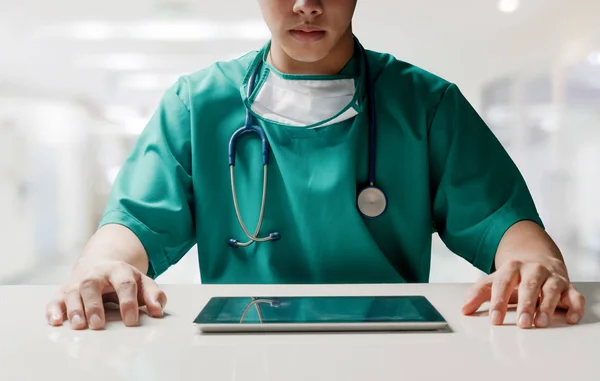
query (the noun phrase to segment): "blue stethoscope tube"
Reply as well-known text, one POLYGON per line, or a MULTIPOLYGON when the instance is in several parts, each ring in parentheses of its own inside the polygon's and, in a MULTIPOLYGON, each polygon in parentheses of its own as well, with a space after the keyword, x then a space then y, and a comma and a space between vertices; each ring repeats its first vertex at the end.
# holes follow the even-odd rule
MULTIPOLYGON (((229 141, 228 152, 233 200, 238 221, 249 241, 241 242, 232 238, 227 243, 232 247, 246 247, 255 242, 277 241, 281 239, 281 235, 277 232, 272 232, 266 237, 260 238, 258 235, 262 226, 266 201, 267 176, 270 154, 270 145, 264 129, 257 124, 253 123, 252 113, 247 108, 244 126, 234 132, 229 141), (236 193, 234 172, 237 142, 243 136, 250 133, 256 133, 261 140, 262 144, 263 170, 263 188, 260 213, 256 229, 254 234, 250 234, 242 219, 236 193)), ((383 191, 375 185, 377 123, 376 119, 374 90, 372 84, 366 54, 364 58, 368 89, 369 134, 368 175, 368 186, 361 190, 357 198, 357 209, 364 218, 372 219, 380 216, 387 209, 387 199, 383 191)), ((249 81, 247 96, 250 97, 255 85, 256 77, 260 70, 260 65, 257 65, 249 81)))

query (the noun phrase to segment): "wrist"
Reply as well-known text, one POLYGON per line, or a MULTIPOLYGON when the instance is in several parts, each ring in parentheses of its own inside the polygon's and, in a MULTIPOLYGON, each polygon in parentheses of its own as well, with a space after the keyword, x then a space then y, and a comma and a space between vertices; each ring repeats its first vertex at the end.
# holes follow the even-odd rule
POLYGON ((504 235, 497 250, 494 263, 497 269, 512 261, 543 263, 548 266, 555 267, 564 267, 564 260, 559 248, 546 232, 538 225, 529 221, 523 221, 512 226, 504 235))

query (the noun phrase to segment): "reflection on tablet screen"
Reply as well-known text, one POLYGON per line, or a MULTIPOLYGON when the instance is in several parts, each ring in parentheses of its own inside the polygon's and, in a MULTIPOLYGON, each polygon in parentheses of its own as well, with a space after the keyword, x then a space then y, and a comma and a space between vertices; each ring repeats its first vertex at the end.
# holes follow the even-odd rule
POLYGON ((199 324, 229 324, 310 323, 351 323, 362 322, 366 323, 429 322, 445 322, 443 318, 427 299, 421 296, 377 296, 355 297, 326 297, 213 297, 194 321, 199 324))

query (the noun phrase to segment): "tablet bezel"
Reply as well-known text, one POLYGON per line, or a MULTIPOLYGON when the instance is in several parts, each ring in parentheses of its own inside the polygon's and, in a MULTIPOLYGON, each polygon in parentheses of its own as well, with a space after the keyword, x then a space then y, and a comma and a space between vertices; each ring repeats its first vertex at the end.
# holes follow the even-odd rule
POLYGON ((290 322, 286 323, 249 324, 231 323, 202 323, 198 322, 200 315, 213 299, 225 299, 254 298, 247 296, 219 296, 211 297, 194 320, 193 324, 199 332, 212 333, 277 332, 335 332, 346 331, 350 332, 371 331, 431 331, 444 329, 448 327, 448 323, 444 317, 424 295, 355 295, 351 296, 333 295, 293 295, 295 296, 259 297, 263 298, 281 299, 292 298, 317 298, 321 297, 336 298, 360 298, 364 297, 385 298, 405 298, 419 300, 421 304, 425 303, 425 307, 435 314, 439 320, 431 321, 409 321, 387 322, 325 322, 303 323, 290 322))

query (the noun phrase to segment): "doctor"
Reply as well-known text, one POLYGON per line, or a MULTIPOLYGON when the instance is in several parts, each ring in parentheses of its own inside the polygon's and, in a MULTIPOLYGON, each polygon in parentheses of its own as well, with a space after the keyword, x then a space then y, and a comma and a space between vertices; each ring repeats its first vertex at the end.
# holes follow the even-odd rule
POLYGON ((66 318, 74 329, 100 329, 106 324, 102 300, 117 298, 126 326, 137 325, 139 305, 145 304, 152 316, 161 317, 167 298, 153 280, 182 258, 197 243, 202 283, 310 283, 315 284, 428 282, 432 234, 436 230, 449 249, 489 275, 474 286, 461 310, 465 315, 475 312, 486 300, 491 302, 491 324, 503 324, 510 298, 518 297, 518 327, 548 327, 557 308, 567 309, 567 321, 576 324, 584 314, 584 298, 572 285, 560 251, 546 233, 522 176, 508 155, 454 84, 388 54, 366 50, 353 34, 351 22, 357 0, 258 0, 273 39, 261 49, 183 77, 167 91, 118 176, 99 226, 74 266, 70 280, 47 306, 47 319, 51 325, 61 325, 66 318))

